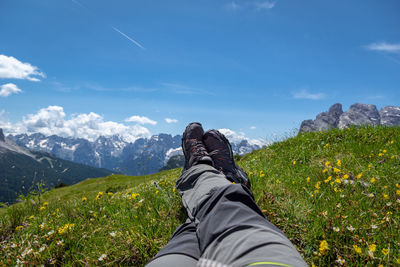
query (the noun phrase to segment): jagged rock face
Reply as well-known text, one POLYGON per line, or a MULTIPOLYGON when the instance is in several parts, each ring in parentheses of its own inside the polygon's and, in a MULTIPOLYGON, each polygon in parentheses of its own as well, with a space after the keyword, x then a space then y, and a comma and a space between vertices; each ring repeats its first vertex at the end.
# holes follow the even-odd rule
POLYGON ((326 130, 328 130, 332 128, 336 128, 338 125, 341 114, 343 114, 342 105, 338 103, 337 103, 330 107, 330 108, 328 112, 323 112, 318 115, 317 116, 314 122, 315 127, 317 131, 326 130))
POLYGON ((338 103, 330 107, 329 111, 318 114, 315 120, 304 120, 301 124, 299 133, 326 130, 333 128, 345 128, 355 124, 357 126, 368 125, 400 126, 400 107, 387 106, 378 111, 375 105, 358 103, 351 106, 348 111, 343 113, 342 105, 338 103))
POLYGON ((307 132, 316 131, 327 130, 332 128, 336 128, 338 125, 339 119, 341 114, 343 113, 342 106, 340 103, 336 103, 330 107, 329 111, 318 114, 315 120, 306 120, 302 122, 299 132, 307 132))
POLYGON ((0 127, 0 141, 5 142, 5 137, 2 129, 0 127))
POLYGON ((349 110, 343 113, 340 117, 338 127, 342 129, 348 127, 352 125, 360 126, 365 125, 380 125, 380 116, 378 111, 375 105, 367 104, 363 104, 357 103, 350 106, 349 110))
POLYGON ((381 121, 381 124, 387 126, 400 126, 400 107, 388 106, 384 106, 379 112, 380 117, 381 121))
POLYGON ((315 128, 314 120, 304 120, 301 124, 299 132, 301 133, 306 132, 311 132, 316 131, 316 126, 315 128))

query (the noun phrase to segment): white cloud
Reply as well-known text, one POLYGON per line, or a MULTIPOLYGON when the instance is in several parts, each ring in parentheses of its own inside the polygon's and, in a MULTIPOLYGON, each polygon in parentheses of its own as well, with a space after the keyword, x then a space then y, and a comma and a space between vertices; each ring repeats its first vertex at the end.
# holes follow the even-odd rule
POLYGON ((250 128, 251 130, 255 130, 256 128, 256 126, 251 126, 250 128))
POLYGON ((87 114, 76 114, 72 115, 68 118, 62 107, 58 106, 48 106, 50 107, 40 109, 36 114, 30 114, 24 117, 21 121, 14 124, 0 120, 0 128, 3 128, 8 134, 30 133, 34 133, 38 132, 47 135, 58 135, 63 137, 84 138, 92 141, 96 140, 99 136, 106 136, 119 135, 127 141, 132 142, 141 137, 148 137, 151 135, 148 129, 142 126, 138 125, 129 126, 124 124, 111 121, 105 121, 101 115, 91 112, 87 114))
POLYGON ((379 42, 381 43, 373 43, 366 46, 365 47, 366 49, 374 51, 378 51, 392 53, 400 53, 400 43, 398 44, 392 44, 384 42, 379 42))
POLYGON ((135 115, 130 117, 124 120, 127 122, 136 122, 140 124, 147 124, 156 125, 157 123, 157 122, 148 118, 144 116, 139 116, 135 115))
POLYGON ((315 100, 319 100, 324 98, 327 96, 323 93, 310 93, 306 90, 304 89, 300 91, 292 93, 293 97, 293 98, 298 99, 304 99, 315 100))
POLYGON ((256 2, 255 5, 256 9, 259 10, 266 10, 271 9, 275 6, 275 2, 265 1, 263 2, 256 2))
POLYGON ((22 92, 22 90, 18 88, 15 84, 11 83, 6 83, 8 84, 0 85, 0 97, 7 97, 12 94, 16 94, 22 92))
POLYGON ((169 118, 165 118, 165 121, 168 123, 178 123, 178 120, 176 119, 169 118))
POLYGON ((32 81, 40 81, 38 77, 46 78, 44 72, 40 72, 36 66, 33 66, 29 63, 24 63, 11 56, 0 55, 0 78, 17 79, 26 79, 32 81))

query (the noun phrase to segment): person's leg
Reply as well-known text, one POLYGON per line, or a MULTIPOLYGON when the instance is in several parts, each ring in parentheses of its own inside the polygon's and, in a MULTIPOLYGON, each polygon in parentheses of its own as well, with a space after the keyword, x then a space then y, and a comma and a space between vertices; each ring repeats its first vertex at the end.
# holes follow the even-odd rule
POLYGON ((221 171, 223 175, 212 167, 203 164, 197 165, 184 172, 177 182, 177 187, 182 196, 182 201, 188 211, 189 216, 196 222, 199 244, 202 255, 199 265, 215 263, 236 266, 256 265, 307 266, 300 255, 283 233, 266 219, 255 202, 249 189, 250 183, 246 173, 234 163, 232 148, 225 136, 216 130, 211 130, 204 134, 203 141, 207 151, 212 158, 214 167, 221 171), (246 187, 239 184, 233 184, 227 180, 246 185, 246 187))
POLYGON ((196 227, 202 255, 199 262, 200 266, 209 266, 210 262, 221 263, 231 266, 249 266, 253 265, 270 266, 307 266, 307 265, 295 248, 282 232, 266 219, 254 201, 248 189, 240 185, 232 184, 221 188, 203 205, 195 215, 199 223, 196 227))
POLYGON ((145 267, 159 267, 178 266, 176 267, 196 266, 197 262, 200 257, 200 251, 196 232, 196 228, 194 222, 188 220, 176 229, 167 245, 162 248, 159 252, 145 267))
POLYGON ((185 267, 196 266, 198 262, 197 260, 191 257, 181 254, 168 254, 156 258, 147 264, 146 267, 185 267))

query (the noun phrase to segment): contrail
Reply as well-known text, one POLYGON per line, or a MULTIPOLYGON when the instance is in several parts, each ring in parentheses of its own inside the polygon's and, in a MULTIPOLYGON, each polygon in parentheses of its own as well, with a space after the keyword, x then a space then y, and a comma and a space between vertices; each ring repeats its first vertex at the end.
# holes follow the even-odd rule
MULTIPOLYGON (((146 50, 142 45, 135 40, 130 37, 118 29, 110 25, 109 25, 111 28, 126 38, 140 48, 144 50, 146 50)), ((77 0, 71 0, 73 3, 90 12, 95 16, 96 16, 96 14, 92 12, 89 8, 84 5, 77 0)))
POLYGON ((142 49, 145 50, 145 48, 139 43, 133 39, 129 37, 129 36, 122 32, 118 29, 112 26, 113 29, 129 40, 142 49))
POLYGON ((85 6, 78 1, 76 0, 71 0, 72 2, 78 5, 83 8, 87 9, 85 6))

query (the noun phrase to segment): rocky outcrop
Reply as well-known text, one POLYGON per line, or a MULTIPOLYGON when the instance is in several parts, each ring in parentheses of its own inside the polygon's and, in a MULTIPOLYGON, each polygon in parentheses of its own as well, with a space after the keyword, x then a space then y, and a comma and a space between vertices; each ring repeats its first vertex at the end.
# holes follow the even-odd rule
POLYGON ((337 104, 332 105, 329 110, 328 112, 323 112, 318 115, 317 116, 314 122, 317 131, 326 130, 333 128, 336 128, 338 125, 340 116, 343 114, 342 105, 339 103, 335 103, 337 104))
POLYGON ((330 107, 329 111, 318 114, 315 120, 307 120, 303 121, 300 127, 300 132, 320 131, 338 127, 339 119, 340 117, 343 113, 342 106, 340 103, 336 103, 330 107))
POLYGON ((381 124, 387 126, 399 126, 400 124, 400 107, 388 106, 384 106, 379 112, 380 117, 381 121, 381 124))
POLYGON ((314 120, 310 120, 312 119, 308 120, 304 120, 301 124, 299 132, 301 133, 304 132, 311 132, 316 131, 316 129, 315 125, 314 120))
POLYGON ((320 131, 327 130, 333 128, 345 128, 355 124, 357 126, 368 125, 400 126, 400 107, 389 106, 383 107, 378 113, 378 111, 375 105, 357 103, 350 106, 349 110, 343 112, 341 104, 337 103, 330 107, 329 112, 323 112, 317 115, 315 120, 304 120, 301 124, 299 133, 305 132, 320 131))
POLYGON ((367 104, 363 104, 357 103, 350 106, 349 110, 343 113, 340 117, 338 127, 342 129, 342 128, 346 128, 352 125, 360 126, 367 125, 380 125, 380 116, 378 111, 375 105, 367 104))

